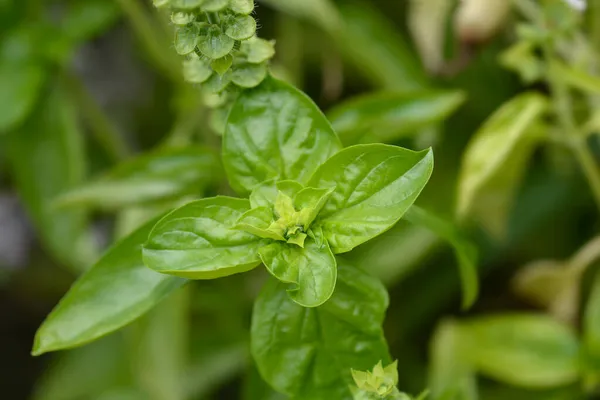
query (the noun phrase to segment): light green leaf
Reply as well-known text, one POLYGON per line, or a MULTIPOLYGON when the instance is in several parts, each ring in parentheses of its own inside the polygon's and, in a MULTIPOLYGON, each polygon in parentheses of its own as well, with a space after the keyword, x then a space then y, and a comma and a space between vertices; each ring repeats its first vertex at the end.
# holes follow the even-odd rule
POLYGON ((23 65, 3 63, 0 66, 0 86, 2 89, 2 96, 0 96, 0 135, 19 126, 32 111, 40 94, 45 77, 44 69, 40 66, 32 65, 23 65))
POLYGON ((195 14, 191 12, 179 11, 177 12, 173 12, 171 16, 171 22, 175 25, 184 26, 191 23, 196 19, 195 14))
POLYGON ((510 314, 477 318, 464 323, 463 328, 469 344, 466 349, 472 362, 481 373, 505 383, 512 385, 533 388, 545 388, 556 387, 575 382, 579 376, 579 345, 576 337, 569 327, 560 323, 548 316, 532 314, 510 314))
POLYGON ((388 305, 387 291, 379 281, 357 268, 340 261, 336 290, 330 299, 318 308, 305 308, 292 301, 286 292, 287 286, 273 279, 264 287, 254 306, 251 335, 251 351, 262 377, 277 390, 299 400, 352 400, 349 386, 353 384, 350 369, 367 370, 381 360, 387 364, 390 360, 381 325, 388 305))
POLYGON ((229 70, 232 65, 233 61, 233 57, 231 55, 227 55, 219 59, 213 60, 210 65, 212 69, 220 75, 222 76, 223 75, 229 70))
POLYGON ((259 264, 258 250, 266 244, 265 240, 246 232, 234 229, 236 222, 250 207, 249 201, 240 199, 219 196, 195 201, 173 211, 158 222, 150 234, 148 240, 143 249, 144 262, 149 267, 162 273, 194 279, 213 279, 251 270, 259 264))
POLYGON ((255 36, 251 38, 242 42, 240 46, 240 52, 245 54, 247 62, 254 64, 259 64, 267 61, 273 57, 275 53, 274 43, 255 36))
POLYGON ((296 180, 301 183, 306 183, 314 171, 333 154, 342 148, 339 140, 329 123, 317 107, 306 95, 287 84, 269 77, 257 88, 243 92, 237 100, 230 114, 223 142, 223 160, 230 183, 235 190, 241 193, 247 193, 260 183, 273 178, 296 180))
POLYGON ((341 151, 332 157, 319 168, 308 183, 309 187, 336 188, 314 224, 321 227, 326 238, 335 254, 347 252, 391 228, 414 202, 428 181, 433 170, 433 155, 431 150, 416 152, 399 147, 380 144, 352 146, 341 151))
POLYGON ((54 87, 44 98, 28 120, 20 129, 7 135, 7 144, 6 153, 12 173, 13 181, 42 242, 47 251, 60 262, 78 272, 93 259, 97 257, 89 229, 87 216, 80 210, 57 210, 52 204, 57 195, 83 182, 85 174, 85 161, 83 135, 78 125, 75 109, 62 89, 54 87))
POLYGON ((287 289, 290 297, 293 301, 304 307, 316 307, 321 305, 329 299, 334 291, 337 275, 337 264, 334 256, 326 242, 319 246, 311 239, 305 242, 304 248, 297 245, 280 242, 274 242, 260 249, 259 254, 262 261, 271 274, 282 282, 294 284, 292 288, 287 289))
POLYGON ((186 55, 192 53, 196 47, 198 43, 200 31, 198 24, 190 24, 192 25, 181 26, 176 29, 174 45, 176 52, 181 55, 186 55))
POLYGON ((453 246, 459 264, 459 268, 463 291, 463 300, 462 304, 463 308, 468 308, 474 303, 478 295, 479 287, 477 273, 477 250, 473 244, 463 236, 456 226, 421 208, 412 206, 408 211, 405 218, 410 222, 418 226, 423 226, 434 232, 453 246))
POLYGON ((137 230, 132 234, 109 249, 92 268, 79 278, 46 319, 37 332, 32 354, 39 355, 47 352, 75 347, 95 340, 128 324, 148 311, 165 297, 184 284, 185 280, 157 273, 145 267, 142 261, 141 247, 155 223, 155 219, 137 230))
POLYGON ((600 383, 600 274, 596 273, 590 294, 584 309, 583 320, 583 336, 584 356, 587 378, 594 387, 600 383))
POLYGON ((229 1, 230 0, 203 0, 202 6, 202 10, 208 12, 217 12, 223 10, 228 5, 229 1))
MULTIPOLYGON (((205 0, 170 0, 170 4, 173 8, 180 9, 192 9, 196 8, 200 6, 204 3, 205 0)), ((157 0, 155 0, 156 3, 157 0)))
POLYGON ((405 136, 417 133, 421 130, 441 122, 455 111, 465 101, 465 95, 459 91, 425 91, 427 92, 407 93, 379 92, 354 98, 339 105, 329 112, 328 116, 335 130, 345 143, 353 144, 358 143, 385 142, 392 142, 405 136))
POLYGON ((235 16, 231 16, 231 18, 227 19, 226 24, 225 34, 231 38, 235 40, 245 40, 250 38, 255 35, 257 26, 255 20, 252 16, 246 15, 237 15, 235 16))
POLYGON ((230 0, 229 3, 229 8, 234 12, 238 14, 251 14, 254 9, 254 0, 230 0))
POLYGON ((185 80, 191 83, 204 83, 210 78, 213 73, 213 69, 212 69, 210 64, 205 61, 201 59, 194 53, 192 53, 189 59, 183 62, 183 73, 185 80))
POLYGON ((265 64, 257 64, 245 63, 243 64, 236 65, 232 73, 232 81, 237 85, 243 88, 252 88, 257 86, 266 78, 267 74, 267 68, 265 64))
POLYGON ((228 87, 231 82, 232 74, 230 69, 222 75, 217 74, 213 74, 203 83, 202 88, 206 90, 209 93, 220 93, 224 91, 228 87))
POLYGON ((305 230, 308 230, 310 225, 314 221, 329 199, 336 188, 324 189, 308 187, 297 192, 293 199, 294 208, 301 211, 301 215, 299 222, 303 224, 305 230))
POLYGON ((281 235, 273 231, 268 229, 274 221, 273 210, 269 207, 255 207, 243 214, 237 222, 234 228, 242 230, 263 238, 275 240, 285 241, 285 238, 281 235))
POLYGON ((167 200, 193 194, 199 194, 207 185, 217 181, 223 176, 219 173, 220 165, 217 154, 208 148, 189 146, 184 148, 169 148, 159 149, 120 164, 116 168, 105 175, 82 186, 77 187, 60 196, 57 201, 60 206, 85 206, 103 209, 116 209, 156 201, 167 200))
POLYGON ((463 218, 471 214, 486 226, 488 230, 497 236, 504 234, 507 215, 511 207, 513 195, 532 150, 541 137, 537 129, 540 120, 547 108, 547 99, 538 93, 529 92, 518 96, 506 103, 488 119, 471 140, 463 156, 458 193, 458 215, 463 218))
POLYGON ((213 25, 204 31, 197 41, 198 48, 202 54, 211 59, 216 59, 221 58, 229 54, 233 50, 234 44, 234 40, 221 31, 221 29, 217 26, 213 25))
POLYGON ((468 357, 468 342, 462 333, 461 328, 455 321, 443 321, 437 328, 430 343, 430 362, 428 382, 428 386, 431 390, 431 400, 478 400, 478 391, 475 370, 468 357))
POLYGON ((549 68, 549 73, 552 79, 557 79, 563 81, 574 88, 587 93, 596 94, 600 94, 600 78, 576 67, 567 65, 557 60, 553 60, 549 68))

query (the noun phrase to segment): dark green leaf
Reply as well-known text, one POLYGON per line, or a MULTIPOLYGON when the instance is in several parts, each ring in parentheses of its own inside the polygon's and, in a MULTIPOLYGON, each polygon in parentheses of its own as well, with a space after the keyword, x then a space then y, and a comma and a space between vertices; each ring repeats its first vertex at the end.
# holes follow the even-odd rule
POLYGON ((207 148, 190 146, 183 148, 164 148, 138 157, 121 164, 105 175, 82 186, 77 187, 61 196, 57 201, 61 205, 69 206, 80 205, 95 207, 103 209, 116 209, 133 205, 176 198, 190 194, 200 194, 207 185, 218 180, 222 176, 219 172, 220 167, 217 153, 207 148))
POLYGON ((388 303, 387 292, 381 283, 361 270, 340 261, 337 287, 329 301, 317 308, 305 308, 293 302, 286 292, 286 285, 273 279, 263 289, 254 306, 251 336, 251 350, 260 372, 264 379, 277 390, 299 400, 348 400, 352 398, 349 387, 353 382, 349 369, 368 370, 380 360, 388 364, 390 359, 381 326, 388 303))
POLYGON ((33 109, 40 94, 45 76, 44 70, 41 66, 31 65, 23 65, 2 63, 0 66, 0 88, 2 88, 2 96, 0 96, 0 135, 16 127, 23 122, 33 109))
POLYGON ((147 266, 159 272, 194 279, 213 279, 247 271, 261 263, 257 251, 266 244, 265 239, 234 228, 239 218, 250 209, 250 201, 220 196, 214 198, 204 199, 192 202, 172 212, 159 221, 151 232, 143 250, 144 261, 147 266))
POLYGON ((326 302, 331 296, 334 290, 337 276, 336 260, 326 241, 318 246, 313 239, 308 239, 303 248, 297 245, 283 242, 274 242, 260 249, 259 254, 261 259, 271 274, 284 283, 293 284, 287 291, 292 300, 304 307, 316 307, 326 302))
POLYGON ((75 347, 92 341, 128 324, 148 311, 165 297, 184 284, 186 280, 157 273, 149 269, 143 264, 141 247, 155 223, 155 219, 137 230, 132 234, 109 249, 92 268, 79 278, 47 318, 37 332, 32 353, 38 355, 51 351, 75 347))
POLYGON ((357 97, 339 105, 329 112, 328 116, 335 130, 345 143, 353 144, 358 143, 383 142, 392 142, 407 135, 415 134, 424 129, 442 121, 454 112, 466 100, 464 95, 461 91, 429 92, 401 93, 381 92, 357 97))
POLYGON ((297 180, 301 183, 306 183, 316 168, 342 147, 329 123, 317 107, 306 95, 287 84, 269 77, 259 87, 244 92, 237 100, 230 114, 223 142, 223 160, 230 183, 235 190, 241 193, 248 193, 259 183, 273 178, 297 180))
POLYGON ((351 146, 333 156, 318 169, 309 182, 308 187, 336 188, 314 224, 321 227, 326 238, 335 254, 346 252, 391 228, 404 214, 414 202, 428 181, 433 169, 433 155, 431 150, 416 152, 398 147, 380 144, 351 146))
POLYGON ((12 176, 21 197, 44 245, 49 252, 61 262, 78 271, 96 257, 91 238, 86 216, 82 211, 68 210, 57 210, 52 204, 57 195, 83 182, 85 171, 85 163, 84 146, 75 111, 64 92, 58 88, 54 88, 51 92, 47 93, 38 108, 20 129, 7 135, 7 154, 12 170, 12 176))
POLYGON ((482 317, 464 323, 463 328, 468 344, 465 348, 472 362, 480 372, 502 382, 517 386, 536 388, 556 387, 575 382, 579 375, 579 344, 573 331, 567 326, 560 323, 548 316, 532 314, 510 314, 505 315, 482 317))
POLYGON ((463 308, 467 308, 471 306, 476 299, 478 294, 477 259, 477 250, 473 244, 463 236, 459 230, 454 225, 419 207, 413 206, 408 211, 405 218, 410 222, 416 225, 426 227, 441 237, 454 247, 454 250, 459 263, 459 267, 463 290, 463 308))

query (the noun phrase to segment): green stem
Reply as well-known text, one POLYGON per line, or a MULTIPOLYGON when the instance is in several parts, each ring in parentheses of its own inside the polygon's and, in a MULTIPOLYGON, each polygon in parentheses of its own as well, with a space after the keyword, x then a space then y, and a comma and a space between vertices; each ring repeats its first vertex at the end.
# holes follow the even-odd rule
MULTIPOLYGON (((600 171, 592 153, 587 145, 585 135, 581 134, 574 119, 572 105, 572 100, 568 88, 560 77, 552 76, 551 74, 547 77, 550 87, 555 109, 560 125, 569 139, 575 156, 583 171, 588 181, 597 206, 600 210, 600 171)), ((548 45, 543 50, 548 65, 554 57, 551 47, 548 45)))
POLYGON ((95 138, 110 156, 116 161, 126 158, 129 152, 128 147, 122 136, 105 114, 79 78, 73 73, 67 72, 63 74, 64 82, 75 102, 80 109, 87 124, 95 138))
POLYGON ((164 36, 155 34, 158 30, 155 26, 156 24, 150 20, 143 8, 138 0, 116 0, 125 14, 128 18, 134 30, 151 57, 155 60, 161 69, 172 79, 178 82, 182 81, 181 69, 175 55, 170 49, 170 42, 164 36))

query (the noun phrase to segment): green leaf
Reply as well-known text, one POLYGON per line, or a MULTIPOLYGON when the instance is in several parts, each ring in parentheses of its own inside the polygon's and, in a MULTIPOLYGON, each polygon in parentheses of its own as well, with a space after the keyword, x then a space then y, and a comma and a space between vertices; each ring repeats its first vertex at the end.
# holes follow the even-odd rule
POLYGON ((250 201, 220 196, 212 198, 195 201, 173 211, 158 222, 150 234, 143 250, 144 261, 147 266, 162 273, 194 279, 212 279, 248 271, 261 263, 257 251, 266 244, 265 239, 233 228, 237 221, 250 207, 250 201))
POLYGON ((388 305, 387 292, 380 282, 363 271, 340 261, 336 290, 330 299, 319 308, 304 308, 291 300, 286 291, 286 285, 272 280, 265 286, 254 305, 251 334, 251 351, 260 372, 264 379, 277 390, 299 400, 341 400, 352 399, 349 386, 353 384, 350 369, 367 370, 381 360, 387 364, 390 360, 381 325, 388 305))
POLYGON ((219 59, 213 60, 210 65, 212 69, 220 75, 222 76, 223 75, 229 70, 232 65, 233 61, 233 57, 229 54, 219 59))
POLYGON ((596 94, 600 94, 600 78, 576 67, 567 65, 557 60, 553 60, 549 68, 549 73, 552 77, 552 79, 557 79, 563 81, 574 88, 587 93, 596 94))
POLYGON ((410 222, 418 226, 423 226, 431 230, 452 245, 459 263, 459 268, 463 291, 463 309, 470 308, 477 298, 479 287, 477 273, 477 249, 470 241, 463 236, 456 226, 421 208, 413 206, 408 211, 405 218, 410 222))
POLYGON ((513 196, 532 150, 541 137, 537 129, 540 120, 547 108, 547 98, 537 93, 530 92, 522 94, 506 103, 487 120, 471 140, 463 156, 458 192, 458 215, 463 218, 470 214, 481 222, 493 234, 500 237, 504 234, 507 215, 510 210, 513 196))
MULTIPOLYGON (((193 9, 201 6, 205 1, 206 0, 170 0, 170 4, 173 8, 180 9, 193 9)), ((155 2, 161 0, 154 0, 155 2)))
POLYGON ((273 231, 268 229, 274 221, 273 220, 273 210, 269 207, 255 207, 243 214, 237 222, 234 228, 243 230, 263 238, 275 240, 285 241, 284 237, 273 231))
POLYGON ((221 31, 221 29, 217 26, 213 25, 206 29, 199 38, 197 43, 198 47, 202 54, 211 59, 216 59, 221 58, 229 54, 233 50, 234 44, 234 40, 221 31))
POLYGON ((311 239, 305 242, 304 248, 295 245, 282 242, 274 242, 260 249, 259 254, 262 261, 271 274, 284 283, 293 284, 293 287, 287 290, 291 299, 300 305, 306 307, 317 307, 328 301, 334 290, 337 277, 337 264, 334 256, 326 242, 319 246, 311 239))
POLYGON ((34 65, 23 65, 3 63, 0 66, 0 86, 2 89, 2 96, 0 96, 0 135, 14 128, 23 123, 26 117, 31 113, 40 94, 45 77, 44 69, 40 66, 34 65))
POLYGON ((328 116, 335 130, 345 143, 353 144, 358 143, 385 142, 392 142, 408 135, 415 134, 421 130, 441 122, 455 111, 465 101, 465 94, 460 91, 427 91, 415 93, 401 93, 379 92, 354 98, 339 105, 329 112, 328 116))
POLYGON ((199 39, 200 30, 197 24, 192 24, 184 26, 177 27, 176 31, 175 36, 174 46, 177 53, 181 55, 186 55, 192 53, 196 47, 198 43, 199 39))
POLYGON ((108 2, 104 0, 80 0, 70 3, 65 8, 65 13, 60 23, 61 30, 71 39, 80 42, 88 40, 100 34, 114 23, 119 16, 119 8, 115 2, 108 2))
POLYGON ((240 52, 245 54, 247 62, 254 64, 259 64, 267 61, 273 57, 275 53, 274 43, 255 36, 251 38, 242 42, 240 46, 240 52))
POLYGON ((198 83, 198 84, 206 82, 210 78, 213 73, 213 69, 212 69, 210 64, 203 60, 198 57, 195 53, 191 53, 189 59, 183 62, 183 73, 185 80, 191 83, 198 83))
POLYGON ((6 153, 12 173, 13 181, 42 242, 47 251, 60 262, 79 272, 91 260, 97 257, 89 229, 87 216, 80 210, 57 210, 53 205, 53 201, 57 195, 76 186, 84 180, 85 170, 85 160, 83 135, 77 122, 77 115, 73 105, 61 88, 55 87, 44 95, 44 99, 22 127, 6 136, 7 142, 6 153))
POLYGON ((267 74, 267 68, 265 64, 257 64, 245 63, 243 64, 236 65, 232 73, 232 81, 237 85, 243 88, 252 88, 257 86, 266 78, 267 74))
POLYGON ((299 222, 303 224, 305 230, 309 230, 309 227, 316 218, 334 192, 335 188, 323 189, 309 187, 301 190, 296 193, 293 199, 293 203, 296 210, 301 210, 301 217, 299 222))
POLYGON ((60 196, 57 201, 60 206, 86 206, 104 209, 115 209, 157 201, 173 199, 192 194, 200 194, 207 185, 218 181, 221 176, 218 155, 210 149, 201 147, 188 146, 184 148, 169 148, 159 149, 120 164, 114 169, 105 175, 82 186, 77 187, 60 196))
POLYGON ((250 38, 255 35, 257 26, 255 20, 252 16, 248 15, 235 15, 226 20, 226 25, 225 34, 231 38, 235 40, 245 40, 250 38))
POLYGON ((342 22, 339 14, 334 4, 329 0, 262 0, 262 2, 279 10, 296 17, 308 20, 312 22, 324 30, 330 32, 335 31, 340 28, 342 22))
POLYGON ((570 328, 545 315, 527 314, 509 314, 477 318, 463 324, 463 328, 469 344, 466 349, 471 360, 481 373, 505 383, 512 385, 533 388, 545 388, 556 387, 575 382, 579 376, 579 345, 576 337, 570 328))
POLYGON ((238 14, 251 14, 254 9, 254 0, 230 0, 229 4, 229 8, 234 12, 238 14))
POLYGON ((430 362, 428 383, 431 390, 432 400, 478 400, 477 382, 474 368, 468 357, 468 342, 465 338, 458 323, 448 320, 441 323, 437 328, 431 341, 430 350, 430 362))
POLYGON ((586 372, 588 373, 588 377, 596 387, 600 382, 600 292, 600 274, 596 273, 594 279, 589 297, 585 306, 583 317, 583 340, 586 372))
POLYGON ((195 20, 196 17, 194 13, 190 12, 178 11, 180 12, 173 12, 171 15, 171 22, 175 25, 184 26, 191 23, 195 20))
POLYGON ((79 278, 50 314, 36 333, 32 355, 39 355, 47 352, 75 347, 95 340, 126 325, 144 314, 172 292, 184 284, 185 280, 157 273, 145 267, 142 261, 141 247, 155 223, 155 219, 137 230, 132 234, 109 249, 92 267, 79 278))
POLYGON ((206 12, 217 12, 223 10, 228 5, 229 1, 230 0, 204 0, 202 4, 202 10, 206 12))
POLYGON ((346 252, 390 229, 404 214, 414 202, 428 181, 433 169, 433 155, 431 150, 416 152, 399 147, 380 144, 352 146, 341 151, 332 157, 319 168, 308 183, 309 187, 336 188, 314 224, 321 227, 326 238, 335 254, 346 252))
POLYGON ((247 193, 260 183, 273 178, 296 180, 301 183, 306 183, 314 171, 333 154, 341 149, 341 144, 329 123, 317 107, 306 95, 289 85, 269 77, 256 88, 242 93, 231 110, 223 142, 223 160, 231 186, 240 193, 247 193))

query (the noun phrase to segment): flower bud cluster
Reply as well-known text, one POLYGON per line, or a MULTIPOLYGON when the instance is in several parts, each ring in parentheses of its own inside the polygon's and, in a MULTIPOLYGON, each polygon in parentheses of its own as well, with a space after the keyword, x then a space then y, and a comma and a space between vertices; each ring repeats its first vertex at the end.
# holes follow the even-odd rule
POLYGON ((217 107, 222 103, 227 102, 228 92, 235 92, 239 88, 252 88, 261 83, 267 75, 267 64, 274 54, 274 43, 256 37, 257 22, 251 15, 254 9, 254 0, 154 0, 154 4, 160 8, 165 8, 172 12, 171 20, 176 27, 174 46, 177 53, 186 57, 183 67, 184 78, 191 83, 199 84, 206 93, 219 94, 211 100, 211 105, 217 107))

